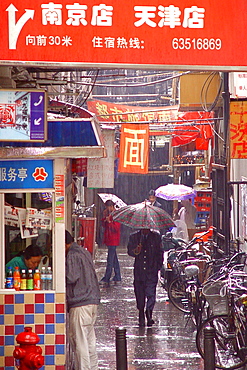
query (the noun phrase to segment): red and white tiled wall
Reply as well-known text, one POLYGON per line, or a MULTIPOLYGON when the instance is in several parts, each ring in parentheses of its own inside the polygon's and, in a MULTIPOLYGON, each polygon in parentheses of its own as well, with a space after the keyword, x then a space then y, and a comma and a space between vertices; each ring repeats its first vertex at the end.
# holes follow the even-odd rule
POLYGON ((24 326, 30 326, 35 333, 39 336, 40 340, 39 344, 42 349, 42 354, 45 360, 45 365, 40 370, 65 370, 66 340, 66 318, 65 293, 43 292, 12 292, 6 293, 6 290, 3 295, 0 292, 0 370, 16 370, 13 354, 13 350, 17 344, 15 340, 17 334, 24 331, 24 326))

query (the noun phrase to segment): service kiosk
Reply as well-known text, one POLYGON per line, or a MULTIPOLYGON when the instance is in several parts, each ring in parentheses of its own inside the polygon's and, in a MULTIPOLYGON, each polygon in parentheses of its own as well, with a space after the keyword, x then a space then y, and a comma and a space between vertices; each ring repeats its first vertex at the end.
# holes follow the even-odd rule
MULTIPOLYGON (((45 119, 45 109, 40 107, 44 100, 42 96, 43 92, 34 90, 30 97, 31 107, 28 116, 23 118, 24 110, 19 109, 14 122, 22 122, 29 117, 30 131, 26 127, 15 125, 15 128, 2 127, 0 134, 0 308, 0 370, 15 370, 13 351, 15 347, 17 334, 24 331, 24 326, 29 326, 40 338, 40 345, 45 358, 43 370, 64 370, 66 362, 66 317, 65 284, 65 229, 72 231, 72 214, 73 192, 71 164, 73 158, 101 158, 105 156, 105 149, 102 138, 100 126, 96 120, 87 113, 87 118, 75 118, 52 119, 47 121, 47 138, 44 125, 41 134, 38 130, 45 119), (44 256, 39 267, 50 266, 53 273, 52 289, 36 291, 16 291, 5 287, 5 264, 32 243, 37 244, 42 250, 44 256), (21 140, 20 135, 26 135, 26 131, 39 136, 39 142, 25 140, 21 140)), ((19 96, 27 96, 25 92, 8 91, 8 97, 13 96, 14 104, 22 107, 19 96)))
POLYGON ((15 339, 17 334, 24 331, 24 326, 31 326, 40 339, 40 343, 45 359, 45 370, 65 370, 66 333, 65 274, 65 248, 64 243, 65 221, 66 163, 65 159, 19 159, 13 160, 0 160, 0 247, 1 259, 0 266, 0 370, 16 370, 13 353, 16 344, 15 339), (43 266, 51 266, 53 273, 52 290, 28 291, 17 291, 5 288, 5 264, 13 257, 34 242, 41 247, 44 256, 39 267, 43 266))

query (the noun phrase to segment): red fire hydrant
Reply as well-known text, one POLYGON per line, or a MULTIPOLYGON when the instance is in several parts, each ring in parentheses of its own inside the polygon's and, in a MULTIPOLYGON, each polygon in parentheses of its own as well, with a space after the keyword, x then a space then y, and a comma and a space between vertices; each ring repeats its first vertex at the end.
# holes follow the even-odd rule
POLYGON ((29 369, 35 370, 41 368, 44 364, 44 356, 42 356, 42 351, 41 347, 36 345, 40 340, 37 334, 33 332, 31 327, 25 327, 23 332, 19 333, 16 338, 17 343, 21 346, 16 346, 13 354, 14 358, 18 360, 16 367, 20 370, 31 370, 29 369))

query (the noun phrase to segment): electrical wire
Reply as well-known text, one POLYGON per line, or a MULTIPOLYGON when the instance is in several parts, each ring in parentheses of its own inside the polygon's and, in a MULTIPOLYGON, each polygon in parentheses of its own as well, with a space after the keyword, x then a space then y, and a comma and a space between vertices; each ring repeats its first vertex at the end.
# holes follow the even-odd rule
MULTIPOLYGON (((207 81, 210 77, 211 75, 211 79, 206 90, 205 97, 205 106, 202 105, 204 104, 201 104, 203 109, 207 112, 212 111, 215 107, 216 106, 222 92, 223 80, 221 76, 220 81, 219 88, 214 101, 208 109, 207 107, 206 98, 209 87, 212 82, 213 79, 218 72, 212 72, 208 77, 204 83, 201 93, 201 99, 204 87, 207 81)), ((217 132, 211 123, 210 121, 209 124, 214 134, 223 142, 224 142, 224 138, 217 132)), ((224 118, 222 117, 223 118, 218 118, 218 120, 222 120, 224 118)))
MULTIPOLYGON (((190 71, 186 71, 188 72, 185 72, 172 76, 162 79, 145 83, 131 84, 103 84, 95 83, 94 86, 105 87, 138 87, 147 86, 163 82, 171 80, 182 76, 188 74, 192 72, 190 71)), ((73 83, 83 85, 91 85, 94 83, 88 82, 84 82, 68 81, 69 83, 73 83)))
POLYGON ((207 96, 209 88, 214 78, 218 73, 219 72, 212 72, 206 79, 202 87, 201 92, 201 105, 204 111, 209 112, 213 110, 217 104, 219 100, 222 90, 223 81, 221 77, 220 78, 220 82, 218 90, 215 98, 211 105, 208 108, 207 103, 207 96))
POLYGON ((210 126, 215 135, 218 136, 219 139, 223 141, 221 142, 224 142, 224 138, 219 135, 219 134, 214 128, 210 122, 209 124, 210 126))
MULTIPOLYGON (((83 105, 87 100, 92 92, 92 91, 94 87, 99 73, 99 69, 98 69, 96 74, 95 77, 95 78, 92 85, 90 90, 89 90, 87 95, 84 99, 83 102, 80 102, 80 106, 84 106, 83 105)), ((79 96, 76 98, 76 102, 78 100, 79 96)))
POLYGON ((202 119, 204 118, 200 118, 198 119, 184 120, 180 120, 160 121, 156 120, 148 121, 139 121, 135 122, 131 121, 100 121, 100 124, 108 125, 112 126, 112 124, 118 125, 125 124, 134 124, 132 123, 139 124, 152 124, 155 129, 160 129, 158 130, 162 131, 162 129, 167 130, 167 128, 177 128, 187 126, 185 127, 192 126, 202 126, 206 124, 212 124, 212 121, 219 120, 223 119, 221 118, 210 118, 202 119), (165 126, 160 127, 160 124, 165 124, 165 126))

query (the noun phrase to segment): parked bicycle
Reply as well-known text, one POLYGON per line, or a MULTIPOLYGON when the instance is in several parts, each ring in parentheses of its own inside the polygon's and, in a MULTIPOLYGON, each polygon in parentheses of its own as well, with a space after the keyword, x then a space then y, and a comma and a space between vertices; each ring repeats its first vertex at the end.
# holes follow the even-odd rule
POLYGON ((202 287, 200 279, 200 267, 204 264, 208 262, 210 257, 206 255, 202 255, 195 258, 190 258, 186 260, 182 261, 176 261, 174 264, 174 269, 176 265, 178 276, 170 284, 168 290, 168 295, 171 302, 178 309, 186 314, 188 318, 191 318, 197 327, 199 327, 206 314, 206 301, 202 293, 202 287))
POLYGON ((200 327, 197 332, 196 340, 197 350, 204 359, 204 328, 209 327, 214 328, 215 332, 214 342, 215 344, 215 355, 216 367, 220 369, 226 369, 231 370, 239 368, 243 366, 247 363, 247 274, 242 271, 236 271, 236 267, 232 267, 232 270, 229 272, 227 280, 212 280, 204 287, 203 291, 204 295, 209 303, 211 310, 211 315, 200 327))
MULTIPOLYGON (((209 304, 203 293, 203 287, 205 282, 209 279, 213 279, 218 275, 228 276, 229 271, 233 267, 242 270, 245 264, 246 256, 244 252, 235 253, 232 257, 224 258, 217 260, 211 259, 210 255, 199 251, 195 246, 196 240, 194 240, 183 250, 176 250, 172 268, 174 278, 173 279, 168 286, 168 296, 172 304, 181 311, 185 313, 195 324, 199 328, 202 324, 211 314, 209 304)), ((199 249, 208 251, 211 250, 211 245, 201 243, 199 249)))
POLYGON ((201 252, 202 248, 198 244, 198 240, 194 239, 184 248, 177 248, 176 250, 170 251, 168 258, 168 262, 171 266, 172 273, 172 277, 169 282, 167 289, 169 298, 176 308, 183 312, 187 313, 192 311, 191 307, 187 307, 190 301, 195 301, 195 296, 199 295, 199 289, 200 285, 204 279, 204 271, 207 264, 211 259, 210 255, 201 252), (194 298, 190 298, 192 294, 194 298))

